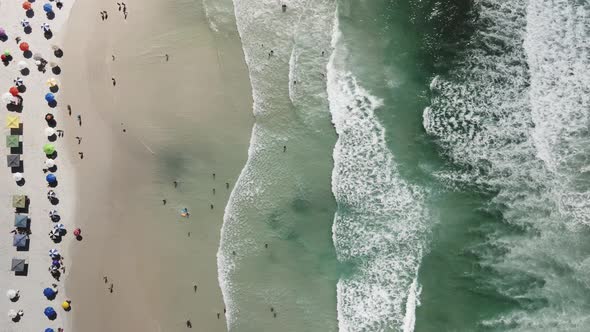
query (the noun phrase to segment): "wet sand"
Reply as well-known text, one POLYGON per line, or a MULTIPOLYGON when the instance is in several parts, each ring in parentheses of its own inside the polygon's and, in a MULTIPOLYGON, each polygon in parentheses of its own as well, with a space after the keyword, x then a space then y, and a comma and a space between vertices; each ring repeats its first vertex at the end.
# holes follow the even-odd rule
POLYGON ((250 88, 237 31, 214 32, 210 29, 200 3, 170 0, 159 2, 126 1, 129 17, 125 20, 115 2, 109 5, 93 0, 76 0, 69 23, 64 48, 69 50, 62 76, 69 89, 64 94, 64 102, 72 105, 73 113, 67 129, 83 139, 79 146, 74 138, 69 143, 72 151, 84 151, 84 159, 77 159, 79 196, 76 213, 83 230, 83 246, 76 246, 66 288, 76 306, 73 331, 174 331, 186 328, 186 320, 190 319, 195 330, 222 331, 226 329, 223 313, 223 303, 217 279, 216 255, 225 204, 234 183, 245 162, 252 121, 250 88), (178 211, 186 206, 191 213, 190 219, 181 218, 178 211), (100 10, 108 10, 109 19, 101 20, 100 10), (82 115, 82 126, 77 125, 76 114, 82 115), (107 290, 113 282, 113 293, 107 290), (174 188, 173 181, 179 181, 178 187, 174 188))

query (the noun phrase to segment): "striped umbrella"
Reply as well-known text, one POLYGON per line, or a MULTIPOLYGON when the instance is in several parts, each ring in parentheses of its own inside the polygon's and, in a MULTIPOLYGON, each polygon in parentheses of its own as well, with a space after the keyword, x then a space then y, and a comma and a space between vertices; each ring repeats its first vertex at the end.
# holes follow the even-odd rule
POLYGON ((55 256, 59 255, 59 253, 57 249, 50 249, 49 252, 49 256, 53 258, 55 256))
POLYGON ((22 20, 21 21, 21 25, 25 28, 30 26, 30 22, 28 20, 24 19, 22 20))
POLYGON ((54 225, 54 230, 58 231, 65 230, 65 225, 63 224, 56 224, 58 225, 54 225))
POLYGON ((50 25, 46 23, 44 23, 41 25, 41 29, 45 32, 51 31, 50 30, 50 25))
POLYGON ((18 77, 13 80, 14 83, 17 87, 23 85, 24 83, 24 82, 21 77, 18 77))

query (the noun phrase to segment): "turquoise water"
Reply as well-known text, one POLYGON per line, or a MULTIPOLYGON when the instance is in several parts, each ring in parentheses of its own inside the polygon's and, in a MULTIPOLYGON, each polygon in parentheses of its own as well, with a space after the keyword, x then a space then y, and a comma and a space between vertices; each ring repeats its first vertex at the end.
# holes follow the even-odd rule
POLYGON ((581 331, 589 329, 590 284, 588 232, 588 135, 590 83, 589 3, 577 1, 444 1, 394 0, 289 2, 284 14, 276 1, 234 0, 235 15, 252 81, 255 121, 248 160, 226 208, 218 261, 219 275, 228 311, 229 328, 234 331, 535 331, 581 331))

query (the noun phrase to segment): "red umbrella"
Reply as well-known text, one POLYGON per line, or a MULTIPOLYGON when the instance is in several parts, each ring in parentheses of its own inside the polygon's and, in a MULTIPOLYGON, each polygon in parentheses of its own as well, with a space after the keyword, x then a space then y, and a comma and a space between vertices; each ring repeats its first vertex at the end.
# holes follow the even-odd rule
POLYGON ((31 9, 32 4, 30 2, 26 1, 22 4, 23 9, 27 10, 27 11, 31 9))
POLYGON ((81 232, 80 228, 76 228, 73 233, 75 237, 76 235, 76 237, 79 236, 80 236, 81 232))
POLYGON ((16 96, 19 94, 18 88, 14 86, 10 88, 9 91, 11 95, 16 96))
POLYGON ((21 51, 25 52, 29 50, 29 44, 27 42, 24 42, 20 43, 19 47, 21 51))
POLYGON ((5 54, 1 54, 3 55, 0 55, 0 59, 3 61, 6 61, 7 60, 7 56, 5 54))

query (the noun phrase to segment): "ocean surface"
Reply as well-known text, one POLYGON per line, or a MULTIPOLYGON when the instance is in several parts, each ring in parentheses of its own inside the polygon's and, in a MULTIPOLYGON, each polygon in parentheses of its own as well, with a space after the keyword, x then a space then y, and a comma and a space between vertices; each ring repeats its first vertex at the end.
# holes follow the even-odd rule
POLYGON ((230 331, 590 331, 590 131, 590 2, 575 0, 452 0, 324 0, 308 1, 244 0, 204 1, 211 29, 219 33, 235 19, 249 70, 255 120, 246 163, 226 205, 217 262, 230 331))

